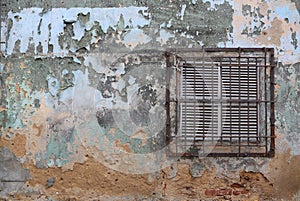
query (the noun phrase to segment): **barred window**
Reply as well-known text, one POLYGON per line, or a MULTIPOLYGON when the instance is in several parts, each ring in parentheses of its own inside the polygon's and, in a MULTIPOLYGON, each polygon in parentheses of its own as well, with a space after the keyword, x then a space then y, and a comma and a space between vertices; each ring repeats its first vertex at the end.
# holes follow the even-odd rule
POLYGON ((167 74, 166 95, 166 109, 167 113, 166 132, 166 140, 169 145, 168 153, 171 154, 189 156, 273 156, 275 147, 274 119, 274 49, 270 48, 204 48, 200 49, 168 49, 166 52, 167 74))

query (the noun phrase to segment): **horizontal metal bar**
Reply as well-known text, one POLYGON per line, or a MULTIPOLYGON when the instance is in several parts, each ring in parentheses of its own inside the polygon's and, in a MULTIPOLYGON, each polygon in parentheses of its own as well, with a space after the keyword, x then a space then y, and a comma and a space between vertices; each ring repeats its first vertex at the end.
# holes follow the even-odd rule
POLYGON ((267 48, 263 47, 264 48, 169 48, 165 51, 173 53, 184 52, 203 52, 201 51, 208 52, 263 52, 268 51, 266 52, 271 52, 275 49, 271 48, 267 48))
POLYGON ((182 103, 273 103, 276 101, 264 100, 250 100, 252 99, 246 100, 247 99, 243 100, 227 99, 223 100, 225 99, 181 99, 177 102, 182 103))

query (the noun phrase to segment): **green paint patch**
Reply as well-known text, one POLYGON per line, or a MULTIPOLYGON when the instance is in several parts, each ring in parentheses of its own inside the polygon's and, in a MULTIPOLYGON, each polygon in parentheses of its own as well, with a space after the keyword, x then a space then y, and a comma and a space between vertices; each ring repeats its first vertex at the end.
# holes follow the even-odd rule
POLYGON ((32 58, 25 58, 8 57, 9 63, 7 68, 6 77, 4 81, 6 90, 6 102, 4 106, 8 109, 2 112, 5 117, 5 131, 9 128, 17 129, 26 127, 29 118, 39 109, 41 102, 42 94, 49 92, 49 86, 47 82, 47 76, 53 76, 58 80, 60 87, 58 92, 58 96, 61 91, 73 86, 74 78, 72 71, 80 69, 82 67, 77 63, 73 62, 73 58, 56 59, 50 58, 40 58, 36 59, 32 58))
MULTIPOLYGON (((216 9, 210 9, 210 3, 204 3, 201 1, 197 1, 197 3, 193 4, 189 1, 186 0, 182 1, 164 1, 146 0, 148 1, 142 0, 138 2, 142 6, 148 6, 149 8, 148 12, 150 13, 152 26, 155 27, 161 27, 161 28, 172 32, 178 34, 177 37, 178 37, 182 34, 191 36, 194 41, 202 41, 204 45, 215 46, 220 42, 227 41, 227 34, 226 30, 231 29, 233 17, 233 9, 231 5, 226 1, 222 4, 216 5, 216 9)), ((148 15, 144 17, 148 19, 148 15)), ((188 44, 181 44, 185 46, 188 44)))

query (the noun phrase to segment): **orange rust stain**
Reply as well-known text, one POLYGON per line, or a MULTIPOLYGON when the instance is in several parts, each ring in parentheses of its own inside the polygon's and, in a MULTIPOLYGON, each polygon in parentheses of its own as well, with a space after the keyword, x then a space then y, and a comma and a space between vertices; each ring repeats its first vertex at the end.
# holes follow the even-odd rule
POLYGON ((0 112, 5 111, 8 109, 2 106, 0 106, 0 112))
POLYGON ((43 125, 38 126, 38 125, 34 123, 33 126, 34 129, 37 129, 37 133, 36 136, 39 137, 41 136, 41 132, 43 127, 43 125))
POLYGON ((20 94, 21 88, 19 84, 17 82, 15 85, 15 92, 19 94, 20 94))
POLYGON ((23 69, 27 68, 26 67, 24 63, 25 62, 21 62, 20 64, 20 68, 23 69))
POLYGON ((278 84, 279 83, 275 84, 275 94, 277 95, 280 89, 280 85, 278 84))

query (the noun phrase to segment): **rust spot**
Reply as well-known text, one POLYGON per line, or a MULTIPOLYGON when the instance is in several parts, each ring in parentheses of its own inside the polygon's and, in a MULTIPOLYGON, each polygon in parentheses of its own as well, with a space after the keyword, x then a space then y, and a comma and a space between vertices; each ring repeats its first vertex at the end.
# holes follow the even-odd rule
POLYGON ((0 106, 0 112, 5 111, 8 109, 2 106, 0 106))
POLYGON ((41 136, 42 127, 44 127, 42 125, 38 126, 38 125, 34 123, 33 126, 34 129, 37 129, 37 133, 36 136, 39 137, 41 136))
POLYGON ((277 95, 280 89, 280 86, 277 82, 274 87, 275 87, 275 92, 273 92, 277 95))
POLYGON ((25 62, 21 62, 20 64, 20 68, 23 69, 27 68, 26 67, 24 63, 25 62))
POLYGON ((20 94, 21 90, 21 88, 19 84, 17 82, 15 85, 15 92, 18 94, 20 94))

